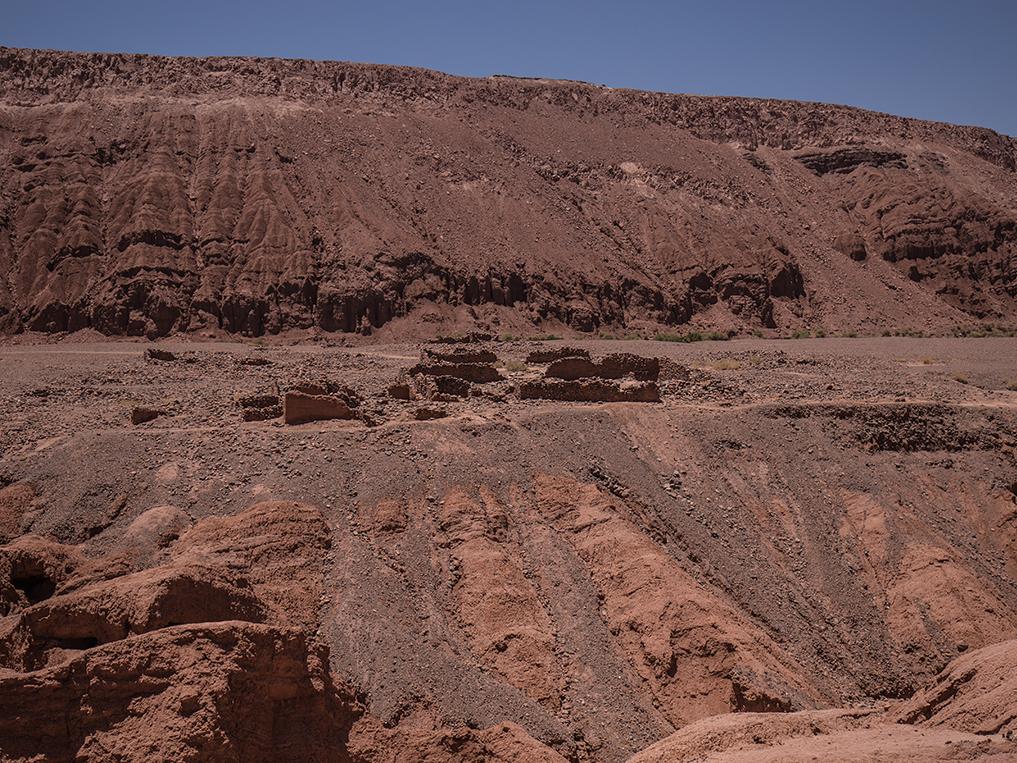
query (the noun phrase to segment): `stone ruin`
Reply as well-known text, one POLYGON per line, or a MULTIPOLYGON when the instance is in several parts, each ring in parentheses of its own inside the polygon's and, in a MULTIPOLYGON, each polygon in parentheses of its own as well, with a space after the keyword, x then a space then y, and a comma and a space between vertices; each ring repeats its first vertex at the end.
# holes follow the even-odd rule
POLYGON ((660 363, 657 358, 640 356, 629 353, 609 354, 599 361, 591 360, 588 351, 568 348, 557 348, 552 351, 530 354, 527 359, 530 363, 539 358, 547 358, 548 364, 541 379, 524 381, 519 385, 518 394, 521 399, 538 399, 585 402, 659 402, 661 398, 657 383, 660 373, 660 363))
POLYGON ((526 367, 507 371, 489 346, 465 343, 435 343, 422 349, 419 361, 401 372, 397 379, 373 397, 373 413, 368 413, 357 393, 344 385, 329 381, 303 381, 293 384, 284 392, 246 394, 238 397, 236 402, 245 421, 261 421, 282 417, 284 424, 293 425, 317 421, 359 419, 371 426, 387 418, 385 410, 398 402, 417 403, 409 415, 418 420, 438 419, 449 415, 448 410, 440 405, 479 396, 501 402, 512 392, 521 400, 548 400, 562 402, 659 402, 661 398, 658 382, 661 372, 661 361, 657 358, 625 353, 611 353, 595 360, 586 349, 567 347, 541 348, 526 355, 526 367))

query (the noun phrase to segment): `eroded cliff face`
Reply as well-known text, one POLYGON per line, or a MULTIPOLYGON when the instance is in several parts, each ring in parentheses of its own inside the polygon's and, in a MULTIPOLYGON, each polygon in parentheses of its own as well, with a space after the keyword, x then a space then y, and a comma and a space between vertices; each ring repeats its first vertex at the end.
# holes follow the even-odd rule
POLYGON ((259 59, 181 59, 0 49, 0 326, 5 331, 69 331, 90 326, 104 333, 157 336, 200 329, 254 335, 309 328, 342 332, 435 333, 452 318, 490 327, 636 328, 682 325, 728 329, 817 327, 864 330, 932 327, 943 330, 976 320, 1008 323, 1014 318, 1017 283, 1017 150, 1013 139, 986 130, 916 121, 841 107, 774 101, 683 96, 615 90, 579 83, 504 78, 468 79, 397 67, 259 59))

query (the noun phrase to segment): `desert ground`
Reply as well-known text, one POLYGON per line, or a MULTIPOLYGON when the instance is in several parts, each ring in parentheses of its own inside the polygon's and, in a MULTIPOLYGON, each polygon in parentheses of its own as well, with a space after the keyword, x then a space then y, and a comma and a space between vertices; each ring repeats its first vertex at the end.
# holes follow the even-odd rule
POLYGON ((271 58, 187 58, 0 48, 0 761, 354 761, 358 763, 1017 760, 1017 139, 991 131, 820 103, 646 92, 544 78, 460 77, 409 67, 271 58))
POLYGON ((1017 756, 1017 338, 902 338, 740 339, 686 343, 639 340, 528 340, 470 336, 420 343, 351 343, 326 335, 300 341, 100 340, 88 334, 19 336, 0 345, 0 727, 0 758, 7 760, 422 760, 583 761, 1014 760, 1017 756))

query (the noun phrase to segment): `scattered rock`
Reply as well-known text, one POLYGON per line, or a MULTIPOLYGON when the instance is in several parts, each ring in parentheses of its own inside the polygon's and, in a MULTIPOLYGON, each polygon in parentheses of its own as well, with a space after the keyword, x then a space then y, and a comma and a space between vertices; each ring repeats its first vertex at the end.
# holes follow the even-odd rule
POLYGON ((238 359, 238 364, 243 365, 257 367, 264 367, 273 365, 272 361, 268 358, 259 356, 245 356, 238 359))
POLYGON ((444 376, 455 377, 472 383, 489 383, 503 380, 502 376, 494 366, 482 363, 419 363, 408 370, 409 375, 444 376))
POLYGON ((177 360, 175 353, 157 348, 148 348, 145 352, 145 359, 152 361, 169 362, 177 360))
POLYGON ((553 361, 548 367, 545 373, 545 377, 572 380, 587 378, 618 379, 630 375, 641 381, 657 381, 660 371, 660 363, 657 358, 640 356, 628 353, 607 354, 600 362, 593 362, 587 357, 566 357, 553 361))
POLYGON ((628 380, 618 383, 597 379, 560 380, 541 380, 525 382, 519 385, 519 398, 524 399, 539 399, 563 401, 592 402, 659 402, 661 397, 656 383, 628 380))
POLYGON ((833 244, 833 248, 844 255, 855 261, 864 261, 867 257, 867 251, 864 238, 858 234, 842 234, 834 239, 833 244))
POLYGON ((424 420, 430 420, 444 418, 448 416, 448 409, 431 407, 419 407, 414 412, 415 419, 423 421, 424 420))
POLYGON ((456 347, 449 349, 437 349, 433 347, 425 347, 422 352, 422 360, 426 363, 430 362, 460 364, 495 364, 498 359, 494 352, 486 348, 456 347))
POLYGON ((243 421, 257 421, 277 418, 283 414, 283 409, 278 395, 272 394, 250 394, 237 397, 237 403, 241 410, 243 421))

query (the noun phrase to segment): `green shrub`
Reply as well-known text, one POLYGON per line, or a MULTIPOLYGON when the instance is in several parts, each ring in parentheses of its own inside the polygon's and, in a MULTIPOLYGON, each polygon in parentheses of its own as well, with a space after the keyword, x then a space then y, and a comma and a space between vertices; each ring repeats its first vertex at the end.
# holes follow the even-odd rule
POLYGON ((704 333, 697 331, 693 331, 685 334, 665 333, 657 333, 654 337, 655 341, 686 343, 691 343, 705 341, 728 341, 731 337, 733 333, 716 331, 704 333))

